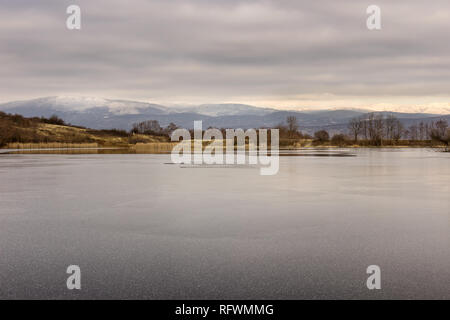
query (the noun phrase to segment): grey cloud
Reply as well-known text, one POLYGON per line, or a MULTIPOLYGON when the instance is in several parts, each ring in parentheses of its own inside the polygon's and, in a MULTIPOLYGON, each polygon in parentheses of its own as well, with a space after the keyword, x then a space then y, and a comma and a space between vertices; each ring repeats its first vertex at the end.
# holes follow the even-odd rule
POLYGON ((365 28, 365 9, 372 2, 343 0, 295 1, 181 0, 167 1, 122 0, 76 1, 82 10, 82 31, 70 31, 65 28, 65 9, 73 1, 0 1, 0 96, 3 101, 14 99, 57 94, 77 94, 110 96, 122 98, 206 102, 205 99, 232 99, 262 100, 266 98, 282 100, 295 96, 332 94, 338 96, 370 97, 383 96, 437 96, 448 102, 450 83, 450 4, 448 0, 424 1, 375 1, 382 9, 383 30, 371 32, 365 28))

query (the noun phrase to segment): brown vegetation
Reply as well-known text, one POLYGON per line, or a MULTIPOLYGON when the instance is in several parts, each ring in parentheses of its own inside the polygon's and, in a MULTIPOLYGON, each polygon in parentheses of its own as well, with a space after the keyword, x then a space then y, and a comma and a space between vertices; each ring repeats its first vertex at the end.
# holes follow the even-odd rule
POLYGON ((277 126, 280 134, 280 147, 305 146, 305 145, 322 146, 335 146, 339 147, 352 146, 397 146, 420 147, 449 146, 450 140, 450 130, 446 121, 442 120, 426 123, 422 121, 407 128, 404 127, 400 120, 393 115, 384 116, 381 114, 371 113, 350 120, 348 124, 348 135, 341 133, 335 134, 330 138, 329 133, 325 130, 316 131, 313 138, 299 130, 296 118, 292 116, 288 117, 286 121, 287 125, 281 124, 277 126))
POLYGON ((168 137, 137 134, 129 133, 123 130, 112 129, 110 130, 96 130, 73 126, 66 124, 60 119, 53 115, 50 119, 42 118, 28 118, 18 115, 13 115, 0 112, 0 147, 17 148, 63 148, 105 146, 127 146, 138 142, 147 143, 163 142, 168 141, 168 137))
POLYGON ((448 146, 450 138, 450 133, 446 120, 439 120, 434 122, 426 123, 422 121, 405 128, 398 118, 392 115, 385 117, 381 114, 376 114, 372 113, 350 120, 348 127, 350 132, 354 139, 354 144, 375 146, 390 145, 405 145, 430 146, 438 144, 443 144, 448 146), (358 139, 359 135, 363 139, 358 139))
MULTIPOLYGON (((13 115, 0 112, 0 147, 5 147, 13 149, 72 148, 90 148, 100 146, 122 147, 131 148, 137 152, 144 152, 151 150, 158 152, 167 152, 171 150, 174 144, 170 141, 170 134, 178 127, 172 123, 163 129, 156 120, 150 120, 134 124, 130 132, 116 129, 102 130, 89 129, 70 125, 55 116, 48 118, 28 118, 18 115, 13 115)), ((413 125, 406 129, 398 119, 391 115, 387 116, 373 113, 352 119, 348 124, 349 136, 341 133, 330 136, 326 130, 320 130, 314 133, 314 138, 301 132, 296 117, 292 115, 286 119, 286 125, 282 124, 278 125, 281 148, 292 148, 308 146, 336 146, 340 147, 349 146, 419 146, 424 147, 442 145, 448 147, 450 142, 450 130, 445 120, 428 123, 421 122, 413 125)), ((220 129, 223 135, 226 135, 225 129, 220 129)), ((270 132, 268 137, 270 145, 270 132)))

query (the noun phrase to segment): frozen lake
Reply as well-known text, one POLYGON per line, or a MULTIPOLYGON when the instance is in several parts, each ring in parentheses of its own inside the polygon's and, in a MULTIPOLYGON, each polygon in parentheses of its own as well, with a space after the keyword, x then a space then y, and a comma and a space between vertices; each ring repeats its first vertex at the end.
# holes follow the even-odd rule
POLYGON ((356 149, 356 157, 280 157, 280 172, 273 176, 260 176, 258 168, 181 168, 177 165, 168 165, 170 155, 108 154, 64 155, 0 154, 0 298, 57 298, 218 299, 299 299, 349 298, 376 299, 382 298, 450 299, 450 154, 423 149, 356 149), (73 264, 81 267, 82 291, 69 291, 66 287, 66 267, 73 264), (380 265, 382 290, 368 290, 366 268, 370 265, 380 265))

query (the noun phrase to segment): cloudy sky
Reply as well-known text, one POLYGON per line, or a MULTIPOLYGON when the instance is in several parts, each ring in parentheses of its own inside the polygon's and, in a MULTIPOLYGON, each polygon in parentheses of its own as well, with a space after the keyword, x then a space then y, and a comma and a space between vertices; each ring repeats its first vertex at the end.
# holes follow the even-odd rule
POLYGON ((450 0, 372 0, 318 0, 314 1, 290 0, 259 1, 229 0, 53 0, 0 0, 0 102, 53 95, 92 96, 138 100, 168 104, 187 104, 233 102, 280 108, 330 108, 343 107, 403 110, 422 108, 428 111, 450 110, 450 0), (382 31, 369 31, 366 26, 366 9, 371 3, 381 7, 382 31), (80 5, 82 12, 82 30, 66 29, 66 8, 71 4, 80 5))

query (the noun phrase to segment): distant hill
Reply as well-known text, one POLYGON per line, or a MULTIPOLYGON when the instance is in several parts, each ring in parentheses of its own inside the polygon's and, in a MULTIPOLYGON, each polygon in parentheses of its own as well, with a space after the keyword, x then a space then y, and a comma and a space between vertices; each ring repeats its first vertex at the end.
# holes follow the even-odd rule
MULTIPOLYGON (((46 97, 37 99, 0 104, 0 110, 10 113, 15 113, 28 117, 48 117, 56 115, 68 123, 95 129, 109 129, 114 128, 127 130, 131 129, 133 123, 149 120, 158 120, 162 126, 166 126, 173 121, 178 127, 192 128, 194 120, 202 120, 204 128, 210 127, 227 128, 245 128, 272 127, 284 122, 288 116, 296 116, 301 130, 310 133, 320 129, 329 129, 333 132, 345 132, 348 121, 352 118, 370 112, 366 110, 330 110, 308 111, 292 111, 263 108, 240 104, 208 104, 197 106, 179 107, 168 107, 156 104, 132 101, 95 98, 53 97, 46 97)), ((421 121, 428 122, 440 118, 450 119, 450 115, 440 115, 425 113, 403 113, 383 111, 382 114, 393 114, 406 125, 421 121)))

